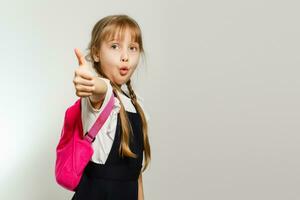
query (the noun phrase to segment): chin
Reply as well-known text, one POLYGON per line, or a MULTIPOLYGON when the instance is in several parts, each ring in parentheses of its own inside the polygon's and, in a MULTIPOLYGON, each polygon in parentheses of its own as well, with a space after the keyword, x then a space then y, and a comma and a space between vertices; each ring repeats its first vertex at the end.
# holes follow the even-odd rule
POLYGON ((130 79, 131 75, 132 74, 128 74, 124 76, 123 76, 119 74, 116 74, 116 75, 112 77, 113 82, 119 86, 123 86, 121 85, 126 84, 126 82, 130 79))
POLYGON ((123 84, 127 84, 125 83, 130 79, 128 78, 124 79, 115 80, 115 84, 119 85, 117 86, 122 86, 123 84))

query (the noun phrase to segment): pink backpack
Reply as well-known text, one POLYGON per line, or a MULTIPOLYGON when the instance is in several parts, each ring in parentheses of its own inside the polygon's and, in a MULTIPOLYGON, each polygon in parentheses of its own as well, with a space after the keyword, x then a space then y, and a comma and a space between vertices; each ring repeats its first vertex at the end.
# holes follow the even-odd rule
POLYGON ((101 128, 109 116, 113 108, 114 102, 114 95, 112 95, 107 105, 101 113, 96 121, 89 131, 83 137, 83 131, 81 115, 81 99, 79 99, 70 107, 66 110, 65 115, 63 126, 60 139, 58 144, 56 148, 56 153, 55 174, 57 183, 63 187, 69 190, 74 191, 79 183, 84 170, 84 169, 90 160, 93 154, 93 150, 91 144, 94 140, 98 132, 101 128))

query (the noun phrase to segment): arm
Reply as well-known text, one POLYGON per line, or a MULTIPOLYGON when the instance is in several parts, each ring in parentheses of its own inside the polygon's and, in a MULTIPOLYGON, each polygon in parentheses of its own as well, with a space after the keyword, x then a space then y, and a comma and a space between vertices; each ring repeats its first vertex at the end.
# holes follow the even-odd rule
POLYGON ((143 184, 142 177, 142 173, 140 173, 138 180, 138 200, 144 200, 143 184))
POLYGON ((101 108, 103 102, 108 88, 107 89, 107 85, 104 80, 97 77, 95 77, 95 93, 94 91, 93 95, 89 96, 92 106, 96 109, 100 109, 100 106, 101 108))

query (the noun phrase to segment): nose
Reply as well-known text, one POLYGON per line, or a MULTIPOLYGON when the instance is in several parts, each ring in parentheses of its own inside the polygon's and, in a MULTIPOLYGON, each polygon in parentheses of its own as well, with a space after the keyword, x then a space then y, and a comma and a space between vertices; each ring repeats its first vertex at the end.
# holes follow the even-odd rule
POLYGON ((128 60, 128 58, 122 58, 122 60, 121 58, 122 62, 127 62, 128 60))
POLYGON ((124 52, 124 50, 121 56, 121 61, 124 62, 128 62, 128 56, 127 52, 124 52))

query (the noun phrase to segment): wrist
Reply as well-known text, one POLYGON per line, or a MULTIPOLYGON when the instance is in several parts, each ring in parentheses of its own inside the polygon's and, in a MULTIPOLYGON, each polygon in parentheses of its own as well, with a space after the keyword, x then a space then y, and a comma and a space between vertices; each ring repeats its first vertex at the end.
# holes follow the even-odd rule
POLYGON ((88 97, 88 98, 93 108, 98 110, 99 109, 100 109, 104 101, 104 98, 100 99, 100 97, 93 95, 91 96, 88 97))
POLYGON ((106 93, 108 88, 107 84, 103 78, 99 77, 95 77, 95 87, 93 92, 93 96, 98 97, 105 96, 106 93))

